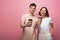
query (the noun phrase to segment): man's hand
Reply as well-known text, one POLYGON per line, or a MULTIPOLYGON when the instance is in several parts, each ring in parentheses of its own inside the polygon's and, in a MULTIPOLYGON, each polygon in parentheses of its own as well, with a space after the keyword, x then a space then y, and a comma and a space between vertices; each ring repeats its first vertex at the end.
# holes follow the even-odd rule
POLYGON ((28 21, 30 22, 27 22, 26 26, 28 27, 32 26, 32 22, 28 21))

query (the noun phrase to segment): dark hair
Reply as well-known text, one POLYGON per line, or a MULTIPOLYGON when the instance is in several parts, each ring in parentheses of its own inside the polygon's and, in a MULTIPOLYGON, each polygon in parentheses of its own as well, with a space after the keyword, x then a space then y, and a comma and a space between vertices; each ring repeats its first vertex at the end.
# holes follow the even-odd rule
POLYGON ((47 9, 46 10, 46 15, 44 16, 49 17, 48 9, 46 7, 42 7, 39 12, 40 17, 41 15, 41 13, 40 13, 43 8, 47 9))
POLYGON ((35 3, 31 3, 29 7, 31 6, 35 6, 36 8, 36 4, 35 3))

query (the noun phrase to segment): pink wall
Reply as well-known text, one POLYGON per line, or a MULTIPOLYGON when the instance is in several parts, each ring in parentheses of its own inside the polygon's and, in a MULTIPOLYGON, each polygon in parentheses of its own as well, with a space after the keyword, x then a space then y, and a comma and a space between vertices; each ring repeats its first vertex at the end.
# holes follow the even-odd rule
POLYGON ((59 30, 60 30, 60 20, 59 20, 59 16, 60 16, 60 5, 59 4, 60 4, 60 0, 0 0, 0 40, 13 40, 14 39, 14 40, 19 40, 20 39, 21 40, 21 37, 22 37, 22 29, 20 28, 20 19, 22 14, 27 13, 28 11, 30 9, 28 8, 29 6, 29 4, 33 2, 37 4, 37 8, 35 14, 36 16, 38 15, 38 12, 40 8, 41 8, 42 6, 46 6, 48 8, 50 15, 53 18, 54 28, 55 29, 54 40, 60 40, 59 36, 60 37, 59 33, 60 34, 59 30), (36 14, 37 14, 37 15, 36 14))

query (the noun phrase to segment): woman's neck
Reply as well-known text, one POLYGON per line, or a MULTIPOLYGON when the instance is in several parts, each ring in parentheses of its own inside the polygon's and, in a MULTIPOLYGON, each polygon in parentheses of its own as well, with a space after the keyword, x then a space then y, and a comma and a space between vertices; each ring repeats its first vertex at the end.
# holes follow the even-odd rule
POLYGON ((42 19, 46 18, 46 16, 42 16, 42 19))

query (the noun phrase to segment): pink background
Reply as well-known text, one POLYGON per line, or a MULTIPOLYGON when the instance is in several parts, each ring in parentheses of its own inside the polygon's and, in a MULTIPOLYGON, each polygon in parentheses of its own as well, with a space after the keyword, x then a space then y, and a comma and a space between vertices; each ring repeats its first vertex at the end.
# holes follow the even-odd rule
POLYGON ((60 0, 0 0, 0 40, 21 40, 22 38, 22 29, 20 27, 20 21, 22 14, 27 13, 29 9, 29 4, 34 2, 35 4, 36 2, 37 8, 35 14, 37 16, 39 11, 42 6, 46 6, 48 8, 50 16, 53 18, 54 28, 55 33, 54 34, 54 40, 60 40, 60 22, 59 18, 60 14, 60 0))

